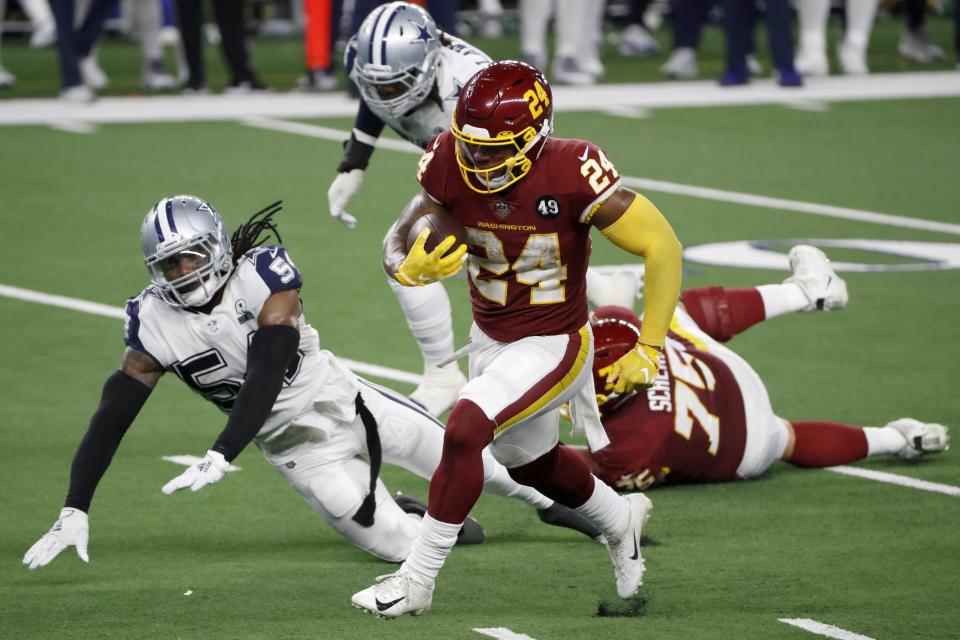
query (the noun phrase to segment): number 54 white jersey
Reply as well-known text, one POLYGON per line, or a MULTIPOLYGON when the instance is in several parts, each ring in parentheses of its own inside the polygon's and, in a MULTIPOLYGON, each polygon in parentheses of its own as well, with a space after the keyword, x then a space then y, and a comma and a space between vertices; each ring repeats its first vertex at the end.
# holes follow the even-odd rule
MULTIPOLYGON (((247 364, 247 350, 253 335, 258 328, 258 316, 265 302, 272 294, 302 287, 301 275, 283 247, 267 245, 250 250, 238 260, 236 267, 224 287, 220 303, 208 314, 175 308, 162 301, 150 286, 127 302, 124 340, 128 347, 145 353, 166 370, 174 373, 191 388, 228 414, 244 380, 247 364)), ((320 350, 318 333, 300 315, 299 323, 300 341, 297 356, 286 372, 283 386, 271 412, 257 437, 258 441, 265 442, 279 436, 295 418, 313 409, 336 422, 352 421, 355 415, 356 377, 328 352, 320 350)))

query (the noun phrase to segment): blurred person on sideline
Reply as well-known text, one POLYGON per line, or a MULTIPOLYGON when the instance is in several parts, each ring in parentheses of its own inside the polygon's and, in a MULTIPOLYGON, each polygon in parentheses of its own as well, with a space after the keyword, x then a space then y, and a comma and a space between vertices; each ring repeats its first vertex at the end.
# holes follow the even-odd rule
MULTIPOLYGON (((798 72, 808 76, 821 76, 829 74, 826 40, 827 25, 830 13, 830 0, 797 0, 796 7, 798 16, 800 40, 795 59, 795 66, 798 72)), ((845 31, 843 40, 837 47, 837 56, 842 72, 849 75, 861 75, 869 72, 866 57, 869 40, 879 0, 845 0, 845 31)))
MULTIPOLYGON (((239 94, 267 90, 266 86, 261 82, 252 68, 248 50, 244 19, 246 0, 212 0, 214 14, 220 37, 220 45, 230 76, 226 92, 239 94)), ((188 70, 184 93, 203 94, 208 92, 203 55, 203 26, 204 22, 203 3, 199 0, 176 0, 177 18, 188 70)))

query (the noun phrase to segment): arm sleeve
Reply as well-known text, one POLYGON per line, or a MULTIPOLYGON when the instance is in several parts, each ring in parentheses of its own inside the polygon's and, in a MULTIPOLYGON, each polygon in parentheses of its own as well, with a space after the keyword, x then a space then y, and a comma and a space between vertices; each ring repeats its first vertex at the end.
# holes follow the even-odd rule
POLYGON ((230 413, 226 426, 211 449, 221 453, 227 461, 232 461, 259 432, 270 413, 282 387, 286 370, 296 355, 299 342, 299 330, 287 325, 268 325, 259 328, 254 334, 248 352, 247 372, 230 413))
POLYGON ((349 139, 344 143, 344 153, 343 158, 337 168, 338 173, 346 172, 355 169, 366 170, 375 147, 375 143, 385 127, 385 123, 361 100, 354 126, 349 139))
POLYGON ((103 387, 100 403, 77 450, 72 463, 69 487, 65 506, 88 512, 95 490, 103 474, 108 467, 121 440, 151 393, 149 387, 118 370, 108 378, 103 387))
POLYGON ((682 248, 670 225, 658 209, 644 196, 638 194, 619 219, 601 230, 602 234, 614 244, 631 253, 643 257, 645 262, 644 315, 639 342, 662 348, 679 296, 682 266, 682 248))

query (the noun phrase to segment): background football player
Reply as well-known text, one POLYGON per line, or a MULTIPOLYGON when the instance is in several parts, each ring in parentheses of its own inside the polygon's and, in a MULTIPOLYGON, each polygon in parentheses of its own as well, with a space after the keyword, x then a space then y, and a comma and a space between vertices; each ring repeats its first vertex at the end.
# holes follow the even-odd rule
MULTIPOLYGON (((356 545, 385 560, 400 561, 408 555, 420 521, 398 507, 377 475, 382 460, 429 479, 440 460, 443 426, 403 396, 355 376, 329 352, 321 349, 317 332, 304 320, 299 295, 302 276, 283 247, 263 244, 265 231, 277 232, 271 217, 279 208, 279 202, 256 214, 229 239, 222 219, 209 203, 191 195, 165 197, 148 212, 141 228, 141 246, 152 284, 127 302, 122 363, 104 384, 99 406, 74 457, 66 503, 52 529, 30 548, 22 560, 32 569, 45 565, 67 546, 76 545, 79 556, 87 562, 88 512, 96 487, 124 435, 164 373, 170 371, 228 415, 227 424, 201 462, 163 486, 165 495, 188 488, 195 492, 222 479, 230 463, 251 441, 326 522, 356 545), (358 456, 369 455, 370 464, 358 456)), ((546 512, 540 518, 598 536, 580 517, 529 488, 515 483, 489 453, 484 453, 483 486, 494 494, 517 497, 546 512)))
MULTIPOLYGON (((438 30, 432 18, 420 7, 404 2, 393 2, 377 8, 366 18, 347 46, 346 65, 350 78, 360 90, 361 99, 354 125, 335 178, 328 191, 330 214, 350 228, 356 227, 356 218, 347 211, 350 201, 359 191, 377 139, 386 126, 415 145, 424 148, 429 140, 449 127, 460 90, 473 75, 492 61, 486 54, 463 41, 438 30)), ((455 362, 442 367, 436 365, 454 353, 454 336, 449 298, 441 283, 408 289, 388 278, 421 352, 424 363, 424 379, 410 397, 435 416, 440 416, 452 406, 466 379, 455 362)), ((622 304, 632 306, 638 283, 628 272, 606 276, 592 270, 588 273, 590 294, 616 295, 622 304)))
POLYGON ((591 445, 601 446, 603 438, 591 375, 593 352, 585 289, 591 226, 616 245, 645 259, 647 320, 636 344, 613 366, 619 392, 652 383, 658 369, 657 361, 679 293, 682 248, 668 222, 649 200, 621 186, 618 171, 597 146, 584 140, 551 138, 553 98, 544 74, 524 62, 494 62, 470 78, 459 96, 452 127, 430 142, 417 167, 421 191, 410 200, 385 242, 384 267, 402 285, 416 287, 451 276, 459 270, 467 253, 474 322, 471 332, 470 377, 448 419, 442 458, 430 485, 428 510, 410 555, 397 572, 352 597, 354 606, 388 617, 430 609, 435 579, 482 487, 482 452, 487 445, 511 476, 578 512, 605 534, 614 568, 619 596, 626 598, 636 593, 644 573, 638 537, 652 505, 642 493, 623 498, 595 478, 580 456, 558 443, 559 406, 570 400, 577 428, 584 428, 591 445), (469 244, 445 253, 456 239, 450 235, 428 254, 424 248, 429 229, 425 227, 408 252, 407 239, 414 222, 427 214, 452 217, 465 227, 469 244))
MULTIPOLYGON (((603 423, 612 443, 593 454, 585 447, 577 447, 599 477, 621 490, 640 490, 661 482, 706 482, 753 478, 761 474, 778 458, 802 467, 823 467, 843 464, 875 455, 892 454, 907 460, 948 448, 947 427, 904 418, 880 427, 861 427, 825 421, 788 421, 776 415, 760 377, 745 360, 721 344, 760 321, 787 313, 842 309, 848 300, 845 282, 833 272, 822 250, 801 244, 788 252, 793 275, 783 283, 743 289, 706 288, 684 291, 667 338, 659 377, 647 392, 612 396, 602 404, 603 423)), ((596 310, 593 318, 597 347, 594 369, 599 391, 609 368, 641 331, 640 318, 624 307, 603 307, 596 310)))

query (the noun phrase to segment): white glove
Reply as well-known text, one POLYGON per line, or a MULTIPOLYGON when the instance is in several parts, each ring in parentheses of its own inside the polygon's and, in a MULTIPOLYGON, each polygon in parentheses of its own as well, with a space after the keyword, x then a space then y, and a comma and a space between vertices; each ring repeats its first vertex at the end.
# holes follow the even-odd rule
POLYGON ((356 218, 347 212, 346 208, 349 202, 360 190, 363 180, 364 171, 360 169, 354 169, 347 172, 338 173, 328 190, 328 199, 330 212, 333 217, 350 229, 354 229, 357 224, 356 218))
POLYGON ((202 461, 190 467, 184 472, 167 483, 162 488, 162 492, 167 495, 188 487, 194 492, 198 491, 205 486, 215 483, 222 479, 231 466, 220 452, 208 451, 202 461))
POLYGON ((40 538, 25 554, 22 561, 31 570, 48 565, 61 551, 74 544, 78 555, 84 562, 89 563, 87 548, 89 536, 88 514, 75 508, 63 507, 58 519, 47 533, 40 538))

